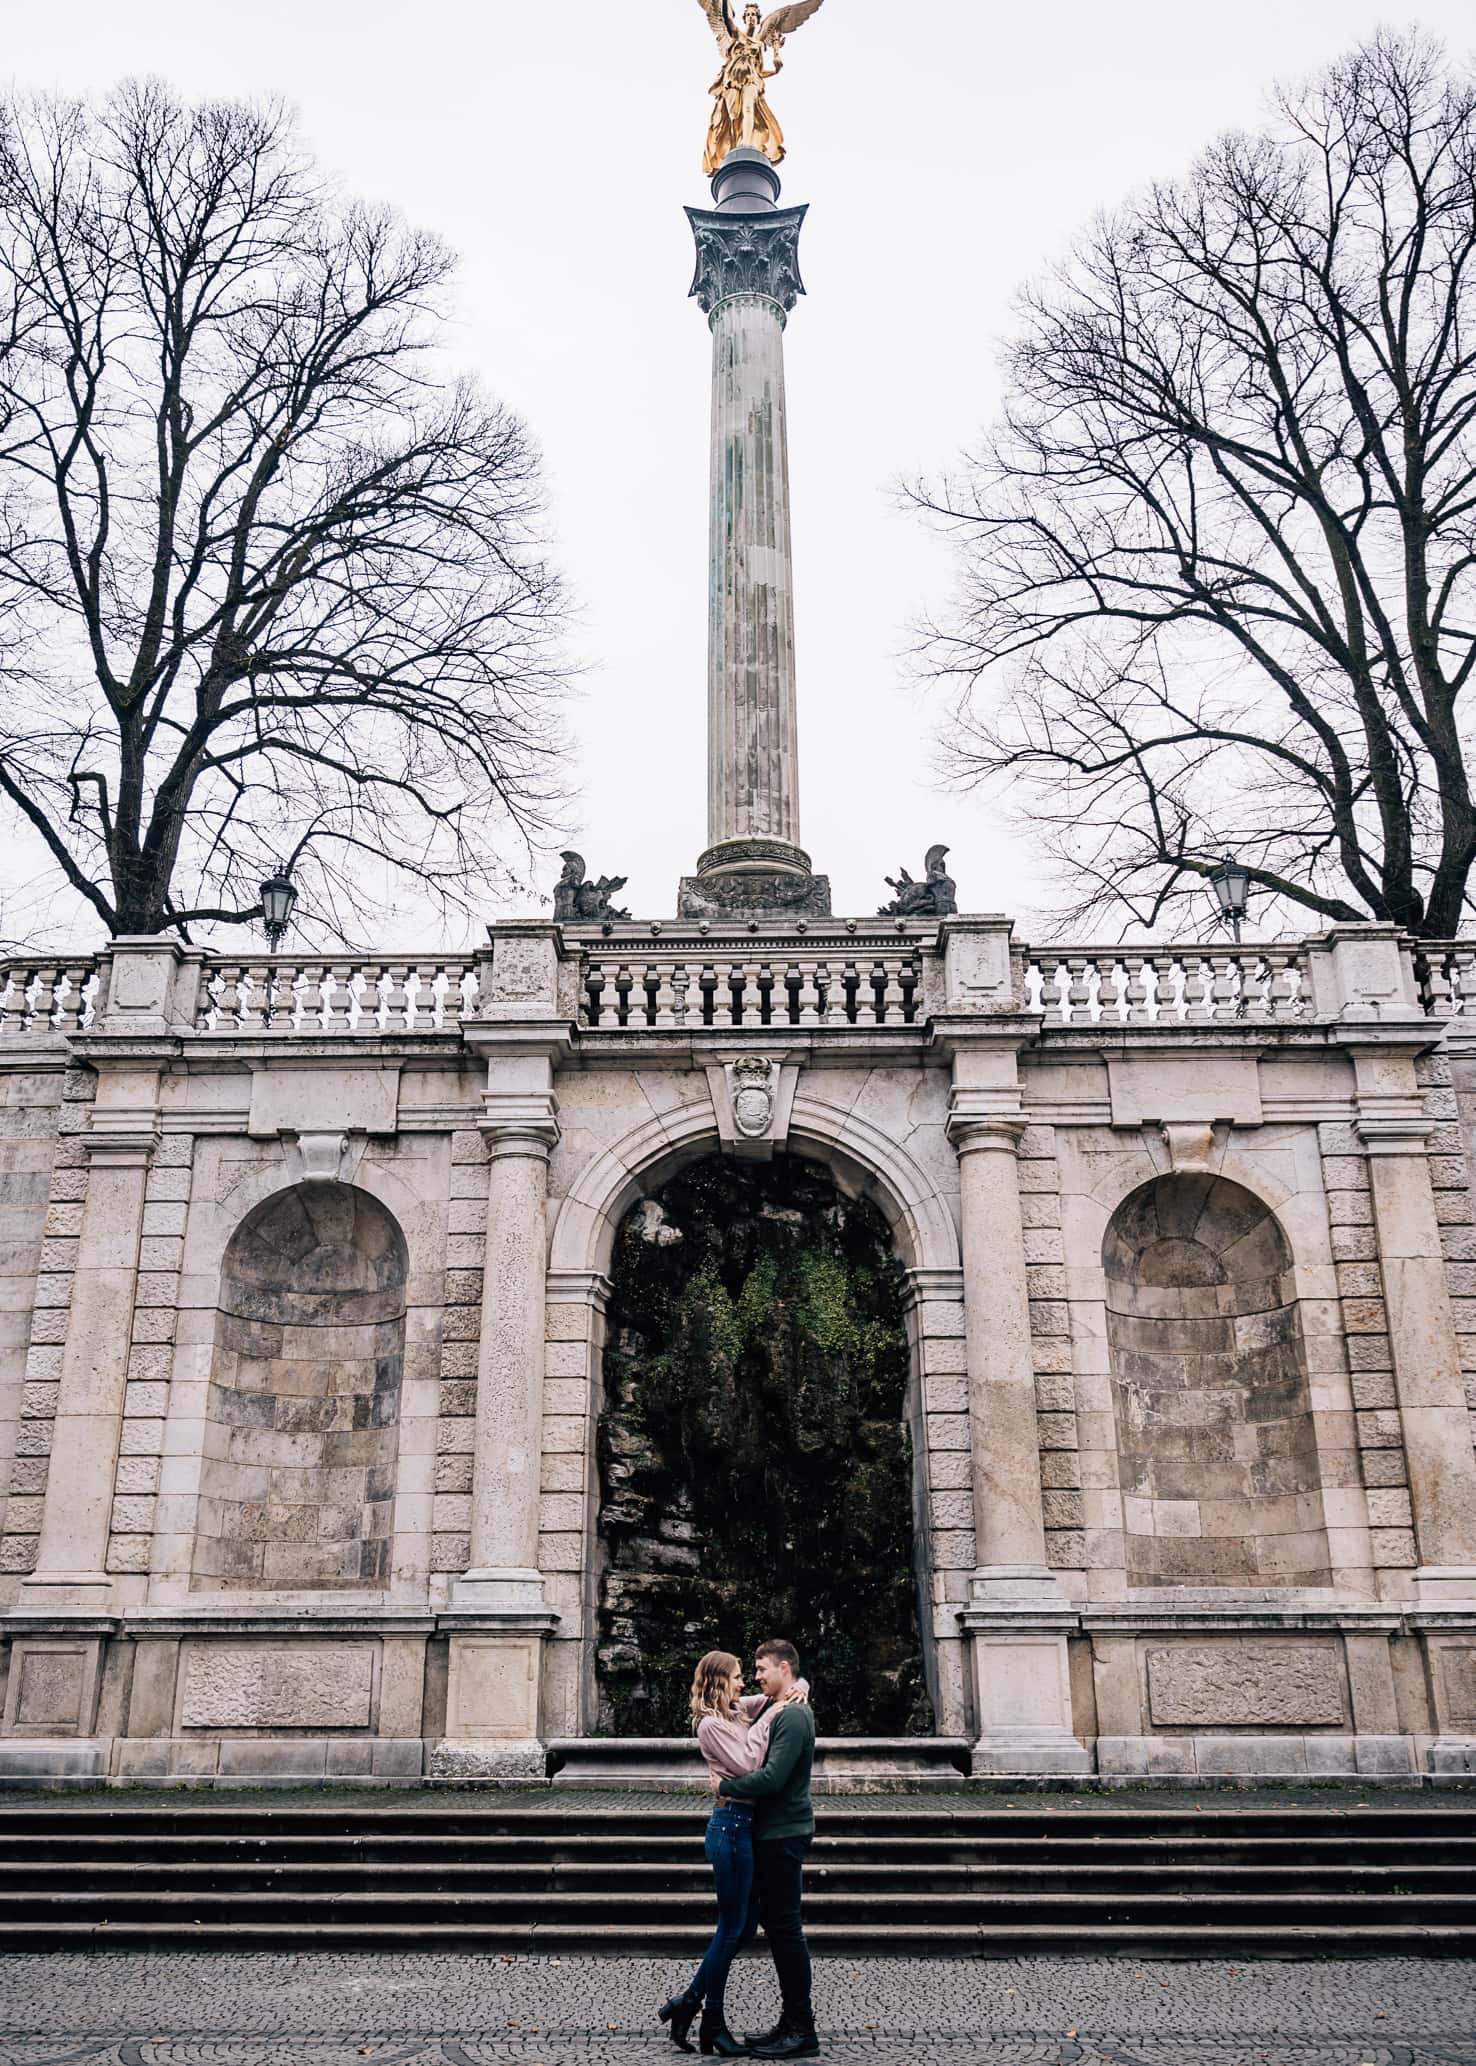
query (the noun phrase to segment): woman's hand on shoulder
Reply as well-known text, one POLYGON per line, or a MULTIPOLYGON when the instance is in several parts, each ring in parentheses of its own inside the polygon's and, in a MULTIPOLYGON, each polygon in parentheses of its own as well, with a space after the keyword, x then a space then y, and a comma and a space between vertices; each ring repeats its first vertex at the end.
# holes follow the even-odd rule
POLYGON ((785 1704, 808 1704, 810 1686, 807 1679, 801 1678, 795 1682, 785 1697, 785 1704))

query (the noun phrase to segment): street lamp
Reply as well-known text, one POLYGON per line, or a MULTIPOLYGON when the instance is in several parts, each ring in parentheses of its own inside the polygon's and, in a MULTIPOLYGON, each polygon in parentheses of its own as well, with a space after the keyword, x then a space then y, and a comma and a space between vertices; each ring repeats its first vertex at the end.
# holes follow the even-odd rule
POLYGON ((1208 878, 1222 917, 1229 925, 1237 946, 1241 941, 1241 928, 1247 913, 1250 884, 1250 872, 1227 853, 1208 878))
POLYGON ((277 951, 290 923, 299 893, 284 869, 280 869, 259 886, 265 930, 273 953, 277 951))

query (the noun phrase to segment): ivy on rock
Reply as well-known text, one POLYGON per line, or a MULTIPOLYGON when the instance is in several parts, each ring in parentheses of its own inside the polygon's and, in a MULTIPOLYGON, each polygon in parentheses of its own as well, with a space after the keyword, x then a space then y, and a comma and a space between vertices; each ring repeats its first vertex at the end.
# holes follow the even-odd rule
POLYGON ((753 1647, 770 1635, 794 1640, 811 1675, 821 1733, 882 1736, 932 1730, 923 1672, 914 1558, 912 1445, 905 1418, 909 1366, 904 1279, 884 1218, 871 1201, 845 1198, 821 1170, 793 1159, 751 1164, 716 1157, 691 1167, 626 1215, 617 1238, 600 1435, 602 1574, 597 1656, 602 1730, 629 1735, 686 1734, 692 1663, 712 1646, 739 1651, 750 1678, 753 1647))

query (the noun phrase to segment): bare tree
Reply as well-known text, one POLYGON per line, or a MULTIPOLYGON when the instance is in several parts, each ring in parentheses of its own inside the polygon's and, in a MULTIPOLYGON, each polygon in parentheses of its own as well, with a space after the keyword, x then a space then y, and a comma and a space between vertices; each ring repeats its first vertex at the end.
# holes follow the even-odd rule
POLYGON ((560 787, 560 590, 543 557, 537 456, 516 417, 440 371, 441 295, 452 264, 444 247, 383 211, 339 204, 301 153, 279 108, 182 104, 158 84, 129 84, 99 108, 53 101, 0 104, 0 792, 69 886, 111 933, 141 933, 255 916, 261 875, 290 857, 316 920, 337 935, 369 917, 396 879, 444 908, 468 909, 541 834, 560 787))
POLYGON ((1382 36, 1278 104, 1269 132, 1220 142, 1182 183, 1158 185, 1096 228, 1046 285, 1026 297, 1009 361, 1004 425, 956 479, 917 497, 957 535, 965 572, 957 608, 929 633, 928 665, 958 690, 948 750, 963 781, 1010 777, 1068 884, 1060 918, 1184 922, 1221 850, 1232 845, 1264 891, 1323 920, 1388 919, 1426 937, 1450 937, 1462 921, 1476 846, 1466 710, 1476 658, 1476 90, 1427 39, 1382 36))

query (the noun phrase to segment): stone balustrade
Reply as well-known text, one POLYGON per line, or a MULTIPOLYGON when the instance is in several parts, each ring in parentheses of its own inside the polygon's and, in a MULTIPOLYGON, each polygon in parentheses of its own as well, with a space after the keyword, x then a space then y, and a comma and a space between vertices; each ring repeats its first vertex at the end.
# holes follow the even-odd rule
POLYGON ((479 998, 477 964, 473 957, 316 961, 286 955, 244 961, 210 957, 202 966, 195 1030, 218 1035, 317 1034, 330 1036, 456 1033, 463 1019, 473 1015, 479 998))
POLYGON ((921 947, 893 932, 878 940, 857 939, 847 945, 763 942, 635 947, 624 943, 586 950, 580 985, 580 1025, 592 1031, 707 1028, 912 1026, 923 1017, 921 947))
POLYGON ((1424 1011, 1430 1016, 1446 1018, 1476 1018, 1476 944, 1459 942, 1439 943, 1418 942, 1411 946, 1417 991, 1424 1011))
MULTIPOLYGON (((562 954, 577 965, 578 1023, 588 1033, 705 1028, 915 1026, 925 1018, 923 969, 935 938, 868 926, 843 940, 662 938, 593 940, 565 932, 562 954)), ((1306 942, 1242 946, 1071 945, 1013 951, 1013 978, 1019 1009, 1040 1014, 1048 1027, 1306 1022, 1316 1017, 1306 942)), ((201 963, 194 1030, 215 1036, 454 1034, 481 1009, 484 963, 476 955, 316 959, 288 954, 245 959, 207 954, 201 963)), ((0 962, 0 1038, 85 1032, 93 1026, 109 956, 14 958, 0 962)), ((1476 1019, 1476 942, 1406 943, 1414 988, 1424 1014, 1436 1018, 1476 1019)))
POLYGON ((1313 1016, 1307 954, 1300 942, 1239 947, 1069 946, 1025 952, 1021 972, 1027 1008, 1042 1014, 1047 1026, 1171 1025, 1245 1021, 1296 1022, 1313 1016))
POLYGON ((99 982, 100 958, 96 956, 66 960, 14 959, 0 963, 0 1037, 78 1032, 91 1024, 99 982))

